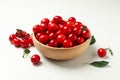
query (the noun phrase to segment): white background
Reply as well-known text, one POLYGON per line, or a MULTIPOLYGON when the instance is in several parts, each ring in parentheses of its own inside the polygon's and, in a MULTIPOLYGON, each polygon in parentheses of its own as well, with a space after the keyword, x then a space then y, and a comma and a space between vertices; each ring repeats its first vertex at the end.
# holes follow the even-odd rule
POLYGON ((0 80, 112 80, 116 79, 120 80, 120 46, 119 48, 120 42, 120 27, 120 0, 0 0, 0 53, 0 80), (30 48, 31 51, 30 56, 34 54, 39 54, 41 57, 41 64, 37 66, 32 65, 28 56, 24 59, 22 58, 23 50, 24 49, 19 48, 15 48, 14 46, 10 44, 8 38, 11 33, 15 33, 15 32, 17 28, 22 29, 30 33, 32 33, 32 29, 33 25, 38 24, 39 24, 41 19, 45 17, 51 18, 56 15, 59 15, 63 17, 63 19, 67 19, 71 16, 75 16, 77 20, 88 26, 92 33, 95 37, 97 41, 94 45, 90 46, 86 52, 82 55, 72 60, 66 61, 54 61, 47 59, 38 52, 35 47, 30 48), (109 47, 113 50, 114 54, 114 56, 113 57, 108 54, 106 58, 100 59, 96 54, 96 50, 101 47, 109 47), (109 65, 104 68, 97 68, 83 63, 89 63, 97 60, 105 60, 110 62, 109 65))

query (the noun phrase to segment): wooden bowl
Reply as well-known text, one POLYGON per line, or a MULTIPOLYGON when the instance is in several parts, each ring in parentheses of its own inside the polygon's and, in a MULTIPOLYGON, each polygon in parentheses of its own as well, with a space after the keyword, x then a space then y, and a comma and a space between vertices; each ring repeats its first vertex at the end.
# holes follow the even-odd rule
POLYGON ((68 48, 60 48, 52 47, 45 45, 41 43, 36 39, 34 34, 32 34, 33 42, 35 46, 38 50, 38 52, 39 50, 41 54, 42 53, 45 57, 56 60, 67 60, 72 59, 82 54, 88 47, 90 43, 91 39, 91 37, 89 38, 83 43, 77 46, 72 47, 68 48))

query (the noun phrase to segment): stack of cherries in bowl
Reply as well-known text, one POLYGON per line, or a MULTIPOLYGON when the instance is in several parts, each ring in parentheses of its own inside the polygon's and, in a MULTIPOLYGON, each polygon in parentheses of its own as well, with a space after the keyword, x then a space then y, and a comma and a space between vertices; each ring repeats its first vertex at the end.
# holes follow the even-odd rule
POLYGON ((36 48, 45 56, 52 59, 59 60, 66 60, 71 59, 77 56, 81 53, 86 50, 89 45, 91 38, 90 30, 89 30, 87 26, 84 25, 80 22, 78 20, 77 22, 75 17, 69 17, 68 20, 64 20, 61 16, 54 16, 52 20, 51 20, 47 18, 43 18, 40 23, 41 24, 38 24, 34 26, 33 27, 33 41, 36 48))

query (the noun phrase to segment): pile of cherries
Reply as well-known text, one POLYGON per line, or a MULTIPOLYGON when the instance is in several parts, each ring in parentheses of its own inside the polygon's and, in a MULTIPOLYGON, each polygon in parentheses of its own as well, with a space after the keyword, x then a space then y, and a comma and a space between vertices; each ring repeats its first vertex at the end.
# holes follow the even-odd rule
MULTIPOLYGON (((32 36, 30 36, 30 34, 25 31, 24 31, 20 29, 16 29, 16 33, 14 34, 10 34, 9 36, 9 40, 11 43, 12 44, 16 47, 22 47, 24 50, 23 59, 24 57, 24 56, 29 54, 30 52, 30 50, 28 49, 30 46, 34 46, 32 38, 32 36)), ((35 54, 31 56, 31 62, 35 65, 40 63, 40 56, 37 54, 35 54)))
POLYGON ((38 24, 34 26, 33 27, 33 31, 37 40, 42 43, 49 46, 54 47, 65 47, 63 48, 71 47, 82 44, 84 42, 90 37, 90 32, 88 28, 80 22, 75 20, 77 19, 74 17, 69 17, 68 20, 63 20, 61 16, 54 16, 52 20, 50 20, 47 18, 43 18, 40 23, 41 24, 38 24))
POLYGON ((9 39, 9 40, 11 43, 12 44, 17 47, 27 48, 34 45, 33 42, 32 38, 29 33, 26 32, 20 29, 15 29, 17 30, 15 34, 10 34, 9 39))

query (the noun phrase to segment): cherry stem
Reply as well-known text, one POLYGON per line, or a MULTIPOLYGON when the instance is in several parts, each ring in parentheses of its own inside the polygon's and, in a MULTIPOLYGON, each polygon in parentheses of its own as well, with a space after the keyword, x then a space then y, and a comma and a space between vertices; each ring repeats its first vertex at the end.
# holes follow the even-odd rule
POLYGON ((112 56, 113 56, 113 51, 109 48, 104 48, 109 51, 112 56))
POLYGON ((16 29, 17 32, 22 31, 21 29, 16 29))
POLYGON ((82 31, 86 30, 85 26, 84 28, 83 26, 82 31))
POLYGON ((25 49, 22 57, 24 58, 25 56, 26 55, 30 57, 28 54, 30 53, 30 50, 29 49, 25 49))

